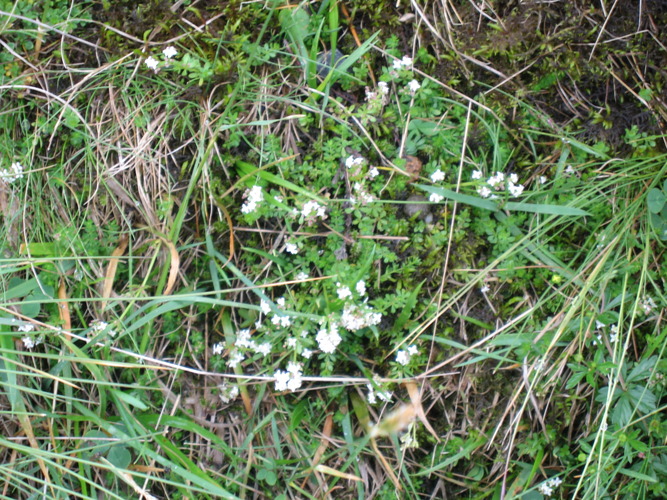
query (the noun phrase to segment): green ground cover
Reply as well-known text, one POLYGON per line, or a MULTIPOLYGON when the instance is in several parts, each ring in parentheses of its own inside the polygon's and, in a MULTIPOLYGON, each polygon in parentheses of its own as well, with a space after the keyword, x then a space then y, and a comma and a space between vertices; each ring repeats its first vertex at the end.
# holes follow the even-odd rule
POLYGON ((635 2, 623 12, 612 2, 413 1, 286 2, 0 0, 0 291, 0 498, 357 498, 647 498, 667 496, 665 396, 667 189, 665 47, 658 34, 667 20, 667 6, 658 1, 635 2))

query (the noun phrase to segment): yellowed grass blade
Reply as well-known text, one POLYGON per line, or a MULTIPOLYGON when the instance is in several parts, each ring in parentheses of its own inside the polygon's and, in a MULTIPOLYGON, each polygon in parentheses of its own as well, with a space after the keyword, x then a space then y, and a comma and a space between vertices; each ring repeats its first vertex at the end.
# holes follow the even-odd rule
POLYGON ((362 479, 352 474, 342 472, 327 466, 319 464, 314 467, 315 471, 344 479, 356 481, 362 481, 362 479))
POLYGON ((101 303, 101 309, 104 310, 107 304, 106 300, 110 298, 119 260, 119 257, 123 255, 128 245, 128 235, 123 235, 120 240, 118 245, 112 253, 105 275, 102 286, 101 297, 103 300, 101 303))

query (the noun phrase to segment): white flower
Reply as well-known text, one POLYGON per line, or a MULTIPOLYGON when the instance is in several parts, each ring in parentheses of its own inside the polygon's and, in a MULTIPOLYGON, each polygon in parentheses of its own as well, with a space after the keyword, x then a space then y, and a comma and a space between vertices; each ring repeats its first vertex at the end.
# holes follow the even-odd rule
POLYGON ((510 193, 513 197, 517 197, 521 195, 524 190, 524 186, 519 184, 514 184, 511 180, 508 186, 508 189, 510 193))
POLYGON ((409 91, 413 94, 418 90, 422 87, 421 86, 417 80, 413 79, 408 83, 408 87, 409 91))
POLYGON ((607 325, 598 320, 595 321, 596 329, 600 329, 607 325))
POLYGON ((256 346, 255 351, 256 352, 264 357, 271 353, 271 345, 269 342, 265 342, 256 346))
POLYGON ((553 489, 546 483, 548 482, 544 482, 538 487, 538 491, 544 495, 547 496, 551 496, 552 492, 553 494, 553 489))
POLYGON ((345 164, 348 169, 352 168, 354 166, 358 166, 363 164, 365 160, 363 157, 356 157, 352 155, 345 160, 345 164))
POLYGON ((404 366, 408 364, 410 359, 410 356, 407 351, 403 350, 399 350, 397 353, 396 357, 396 361, 402 365, 404 365, 404 366))
POLYGON ((393 67, 395 70, 399 70, 410 67, 413 63, 413 59, 407 56, 403 56, 403 58, 399 60, 397 59, 393 60, 393 67))
POLYGON ((243 361, 244 357, 242 353, 236 349, 234 349, 231 353, 229 358, 227 362, 227 365, 231 368, 235 368, 239 363, 243 361))
MULTIPOLYGON (((354 191, 358 196, 363 206, 376 200, 374 198, 366 189, 365 186, 358 182, 356 182, 353 186, 354 191)), ((351 203, 356 203, 356 197, 351 197, 351 203)))
POLYGON ((271 319, 272 324, 286 328, 288 328, 291 324, 291 320, 289 316, 285 316, 273 315, 271 319))
POLYGON ((378 391, 377 394, 378 398, 385 402, 390 402, 391 400, 392 395, 391 391, 378 391))
POLYGON ((483 176, 483 175, 482 171, 478 170, 474 170, 476 171, 473 171, 472 176, 471 176, 473 180, 477 180, 482 178, 483 176))
POLYGON ((93 324, 89 335, 94 336, 105 331, 111 337, 115 337, 116 333, 114 330, 109 328, 109 323, 102 321, 98 321, 93 324))
POLYGON ((271 312, 271 310, 270 306, 268 302, 264 300, 261 300, 260 304, 260 308, 262 312, 266 315, 268 315, 269 312, 271 312))
POLYGON ((245 203, 242 205, 241 209, 242 213, 247 214, 254 212, 261 201, 263 201, 262 186, 255 185, 250 189, 245 192, 244 196, 246 199, 245 203))
POLYGON ((657 307, 654 301, 650 296, 646 296, 641 300, 641 304, 640 304, 644 312, 644 313, 648 315, 651 311, 657 307))
POLYGON ((309 277, 310 276, 306 273, 302 271, 295 276, 295 279, 298 281, 303 281, 308 279, 309 277))
POLYGON ((23 323, 25 324, 19 326, 18 329, 19 332, 30 333, 28 332, 34 331, 35 327, 34 324, 30 323, 23 323))
POLYGON ((355 287, 356 290, 359 296, 364 296, 366 293, 366 286, 365 281, 361 280, 359 281, 358 281, 355 287))
POLYGON ((304 348, 301 354, 304 358, 309 359, 310 359, 312 355, 312 351, 310 349, 304 348))
POLYGON ((25 348, 26 348, 30 350, 34 349, 35 343, 32 337, 28 336, 24 336, 22 339, 25 348))
POLYGON ((489 292, 490 291, 490 287, 486 284, 485 284, 480 288, 480 292, 483 294, 485 294, 489 292))
POLYGON ((10 184, 19 179, 23 177, 23 172, 24 168, 21 164, 17 162, 13 162, 9 169, 4 169, 0 170, 0 179, 4 180, 6 183, 10 184))
POLYGON ((286 371, 277 370, 274 372, 275 386, 275 391, 286 391, 287 387, 290 377, 290 373, 286 371))
POLYGON ((384 95, 387 95, 389 92, 389 90, 387 82, 381 81, 379 82, 378 83, 378 88, 380 92, 384 95))
POLYGON ((276 391, 283 391, 288 389, 293 392, 302 386, 302 365, 292 361, 288 363, 287 371, 276 370, 274 373, 275 385, 276 391))
POLYGON ((305 203, 302 209, 302 215, 306 218, 317 216, 317 217, 324 218, 326 217, 325 207, 316 202, 311 200, 305 203))
POLYGON ((367 86, 365 89, 365 99, 367 102, 370 101, 374 100, 377 96, 377 93, 373 91, 371 91, 367 86))
POLYGON ((158 67, 159 61, 151 56, 150 56, 146 59, 145 59, 144 63, 147 67, 155 72, 159 71, 158 70, 158 67))
POLYGON ((439 203, 443 201, 445 197, 436 193, 431 193, 429 197, 429 201, 433 203, 439 203))
POLYGON ((373 326, 379 324, 382 317, 380 313, 376 313, 366 305, 362 308, 354 304, 347 303, 344 308, 341 318, 341 325, 348 330, 352 331, 356 331, 369 326, 373 326))
POLYGON ((294 337, 288 337, 286 341, 286 345, 291 348, 293 348, 295 347, 297 343, 297 339, 294 337))
POLYGON ((242 329, 237 332, 235 344, 238 347, 249 348, 253 345, 250 339, 251 333, 249 329, 242 329))
POLYGON ((546 176, 540 176, 539 179, 539 183, 541 184, 545 184, 547 181, 548 180, 546 176))
POLYGON ((279 308, 285 308, 286 300, 284 297, 278 297, 280 298, 276 299, 276 303, 279 308))
POLYGON ((478 194, 483 198, 487 198, 491 195, 491 191, 488 187, 484 186, 480 186, 482 187, 478 187, 477 190, 478 194))
POLYGON ((292 254, 297 254, 298 252, 298 247, 295 243, 291 242, 287 242, 285 246, 285 251, 292 254))
POLYGON ((491 177, 487 180, 487 183, 492 187, 497 188, 495 189, 501 188, 505 177, 503 173, 501 172, 496 172, 496 174, 491 177))
POLYGON ((369 382, 367 385, 368 390, 368 394, 367 399, 369 404, 375 404, 376 402, 376 397, 372 386, 369 382))
POLYGON ((568 176, 569 176, 575 173, 575 171, 572 165, 568 165, 565 169, 564 173, 568 176))
POLYGON ((371 167, 373 168, 370 168, 367 175, 368 175, 368 177, 372 179, 378 176, 379 174, 379 172, 377 168, 375 167, 371 167))
POLYGON ((547 481, 552 488, 556 488, 562 484, 562 479, 559 477, 553 477, 547 481))
POLYGON ((316 336, 316 340, 321 351, 325 353, 333 353, 342 340, 342 339, 338 333, 338 329, 335 324, 331 324, 328 329, 324 328, 320 329, 316 336))
POLYGON ((442 181, 445 179, 445 174, 442 170, 438 169, 433 173, 431 175, 431 179, 433 182, 437 182, 442 181))
POLYGON ((408 354, 411 356, 418 354, 418 348, 414 345, 410 345, 407 350, 408 354))
POLYGON ((212 346, 212 354, 215 355, 219 355, 223 353, 224 347, 224 342, 218 342, 212 346))
POLYGON ((223 403, 228 403, 233 400, 239 395, 239 387, 234 385, 230 386, 226 381, 222 384, 218 385, 219 392, 219 396, 223 403))
POLYGON ((341 285, 340 283, 336 283, 337 289, 337 294, 339 298, 339 299, 344 300, 351 297, 352 295, 351 291, 350 291, 349 287, 341 285))
POLYGON ((177 55, 179 53, 178 52, 176 48, 172 46, 167 46, 162 52, 165 58, 170 59, 177 55))

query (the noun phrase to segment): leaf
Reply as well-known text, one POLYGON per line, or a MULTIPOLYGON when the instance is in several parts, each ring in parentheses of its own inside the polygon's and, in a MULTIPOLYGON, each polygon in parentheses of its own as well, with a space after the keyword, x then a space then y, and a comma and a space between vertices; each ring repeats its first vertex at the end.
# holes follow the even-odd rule
POLYGON ((636 364, 627 377, 627 382, 637 382, 641 380, 645 380, 650 377, 656 364, 658 360, 657 356, 653 356, 642 360, 636 364))
POLYGON ((546 214, 550 215, 573 216, 589 216, 590 213, 578 208, 573 207, 556 205, 508 202, 502 207, 508 210, 520 211, 525 212, 546 214))
POLYGON ((140 400, 134 396, 124 392, 113 389, 109 390, 114 393, 118 398, 130 406, 137 408, 144 411, 148 409, 148 406, 146 405, 140 400))
POLYGON ((107 455, 109 462, 118 468, 123 469, 127 469, 131 462, 131 452, 124 446, 116 445, 111 447, 111 449, 107 455))
POLYGON ((416 304, 418 295, 424 282, 422 282, 414 289, 407 299, 404 307, 394 324, 393 329, 394 332, 399 332, 406 324, 410 318, 413 309, 416 304))
POLYGON ((443 188, 416 184, 415 186, 425 191, 437 194, 451 200, 495 212, 498 211, 498 205, 493 201, 484 199, 477 196, 466 195, 443 188))
POLYGON ((496 213, 501 208, 509 210, 553 215, 586 216, 591 214, 581 209, 573 207, 556 205, 508 202, 501 206, 496 202, 478 197, 455 192, 444 188, 424 185, 416 185, 417 187, 431 193, 437 194, 451 200, 491 211, 496 213))
POLYGON ((640 480, 652 483, 657 483, 657 478, 635 471, 626 468, 622 468, 619 472, 629 477, 640 480))
POLYGON ((647 199, 648 210, 654 214, 658 214, 662 209, 667 199, 663 191, 655 188, 653 188, 648 192, 647 199))

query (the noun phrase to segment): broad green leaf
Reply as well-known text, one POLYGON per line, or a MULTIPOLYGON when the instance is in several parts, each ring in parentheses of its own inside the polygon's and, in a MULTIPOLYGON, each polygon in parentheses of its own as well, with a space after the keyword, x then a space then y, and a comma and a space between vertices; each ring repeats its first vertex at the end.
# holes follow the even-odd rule
POLYGON ((666 199, 667 199, 663 191, 655 188, 653 188, 648 192, 647 199, 647 203, 649 211, 654 214, 657 214, 661 211, 665 204, 666 199))
POLYGON ((130 451, 124 446, 116 445, 112 446, 107 456, 108 461, 115 466, 120 469, 126 469, 130 464, 132 460, 130 451))

